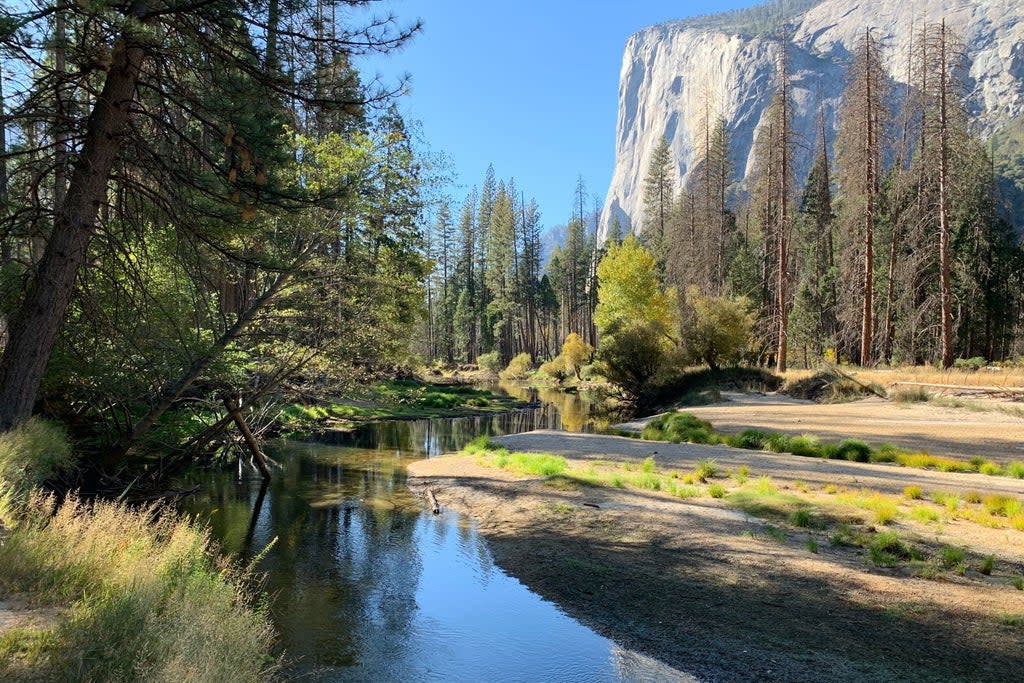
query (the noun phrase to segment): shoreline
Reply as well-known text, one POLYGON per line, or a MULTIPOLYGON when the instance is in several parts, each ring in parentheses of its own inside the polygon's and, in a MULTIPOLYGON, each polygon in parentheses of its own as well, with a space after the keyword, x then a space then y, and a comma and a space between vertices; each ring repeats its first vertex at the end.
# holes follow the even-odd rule
MULTIPOLYGON (((473 517, 502 568, 597 632, 702 680, 997 680, 1015 676, 1024 664, 1024 629, 1003 615, 1024 614, 1024 593, 1009 585, 1006 573, 1024 570, 1024 532, 986 529, 982 545, 1002 552, 992 578, 973 571, 934 579, 913 577, 906 567, 873 567, 864 549, 831 544, 825 531, 796 528, 738 510, 715 498, 678 499, 663 493, 601 486, 565 487, 543 477, 523 476, 481 464, 476 457, 458 454, 414 463, 409 466, 410 487, 421 492, 430 487, 442 506, 473 517)), ((536 432, 496 439, 514 450, 557 452, 559 439, 571 466, 593 466, 582 454, 590 449, 605 462, 640 462, 643 456, 614 450, 632 444, 667 458, 670 450, 682 460, 724 456, 723 449, 554 432, 536 432)), ((752 476, 780 456, 729 449, 734 457, 749 459, 752 476)), ((774 473, 784 490, 805 473, 797 468, 822 462, 792 455, 790 478, 774 473)), ((945 536, 969 539, 976 525, 960 521, 945 524, 945 536)), ((859 487, 857 471, 831 476, 859 487)), ((970 484, 959 474, 936 473, 941 480, 970 484)), ((925 472, 885 468, 910 480, 925 472)), ((824 466, 856 467, 860 464, 826 461, 824 466)))

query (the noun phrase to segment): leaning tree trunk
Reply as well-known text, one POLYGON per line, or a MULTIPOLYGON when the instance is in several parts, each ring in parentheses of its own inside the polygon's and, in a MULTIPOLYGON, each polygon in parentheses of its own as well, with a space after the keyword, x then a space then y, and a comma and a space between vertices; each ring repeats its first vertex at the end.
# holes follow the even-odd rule
POLYGON ((7 429, 30 418, 45 370, 71 298, 77 274, 84 261, 100 206, 105 203, 110 172, 121 151, 121 139, 127 127, 130 107, 135 97, 140 66, 144 56, 144 48, 121 37, 114 45, 110 67, 103 87, 88 120, 81 153, 74 166, 70 184, 62 207, 55 217, 52 233, 40 263, 20 308, 12 321, 7 344, 0 360, 0 429, 7 429))

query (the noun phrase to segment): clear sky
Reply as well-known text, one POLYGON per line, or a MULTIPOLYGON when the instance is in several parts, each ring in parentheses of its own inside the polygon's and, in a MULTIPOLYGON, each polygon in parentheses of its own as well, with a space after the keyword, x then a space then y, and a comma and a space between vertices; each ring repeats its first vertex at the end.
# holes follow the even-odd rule
POLYGON ((754 0, 637 0, 622 2, 589 2, 582 0, 495 2, 483 0, 386 0, 373 11, 391 10, 402 20, 422 19, 425 28, 406 48, 383 59, 365 60, 361 68, 368 77, 378 73, 388 80, 407 71, 412 77, 410 93, 399 104, 407 118, 421 120, 424 134, 433 151, 447 154, 458 177, 456 195, 459 202, 472 185, 480 185, 488 163, 493 163, 498 178, 514 177, 519 188, 539 202, 544 226, 563 223, 568 219, 577 175, 582 172, 590 193, 604 199, 613 171, 618 82, 625 42, 632 33, 653 23, 759 4, 754 0))

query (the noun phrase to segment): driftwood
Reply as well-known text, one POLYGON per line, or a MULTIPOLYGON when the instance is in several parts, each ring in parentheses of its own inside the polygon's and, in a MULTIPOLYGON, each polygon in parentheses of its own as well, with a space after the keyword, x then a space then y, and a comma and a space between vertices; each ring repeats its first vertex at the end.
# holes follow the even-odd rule
POLYGON ((248 448, 252 454, 254 461, 264 480, 271 480, 271 474, 265 455, 260 447, 258 442, 248 426, 241 412, 239 403, 236 399, 225 396, 223 400, 225 406, 238 427, 248 448))
POLYGON ((440 506, 436 496, 430 487, 425 487, 425 496, 432 511, 434 515, 440 514, 440 506))

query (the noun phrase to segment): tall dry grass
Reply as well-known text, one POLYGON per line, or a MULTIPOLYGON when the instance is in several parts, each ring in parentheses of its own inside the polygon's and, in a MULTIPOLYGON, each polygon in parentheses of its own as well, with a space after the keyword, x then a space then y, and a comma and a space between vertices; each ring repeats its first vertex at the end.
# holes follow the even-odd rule
POLYGON ((163 508, 131 509, 113 502, 84 503, 72 498, 55 509, 55 499, 34 487, 71 461, 71 452, 60 429, 41 422, 31 422, 0 436, 0 481, 11 531, 0 542, 0 594, 23 594, 36 606, 56 607, 64 616, 48 627, 14 629, 0 633, 0 681, 186 681, 203 682, 266 681, 276 670, 270 653, 274 635, 264 606, 246 597, 254 582, 245 573, 218 558, 206 529, 163 508))

